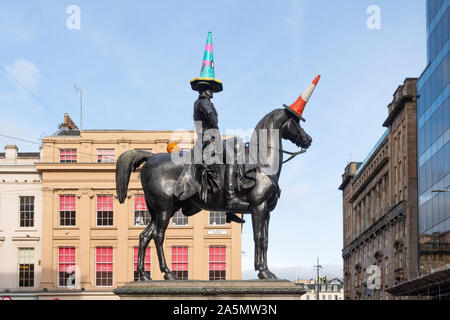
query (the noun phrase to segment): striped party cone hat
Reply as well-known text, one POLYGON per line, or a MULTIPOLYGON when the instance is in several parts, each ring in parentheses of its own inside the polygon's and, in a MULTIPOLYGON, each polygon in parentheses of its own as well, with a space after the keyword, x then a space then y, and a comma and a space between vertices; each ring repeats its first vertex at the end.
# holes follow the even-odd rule
POLYGON ((321 76, 319 74, 308 87, 301 95, 291 106, 283 105, 289 111, 300 119, 300 120, 305 121, 305 120, 302 115, 305 107, 313 92, 321 76))
POLYGON ((214 60, 213 56, 212 33, 208 32, 207 40, 201 69, 200 76, 197 78, 195 78, 190 81, 192 89, 196 91, 207 88, 211 89, 215 92, 219 92, 223 90, 222 82, 215 78, 214 60))

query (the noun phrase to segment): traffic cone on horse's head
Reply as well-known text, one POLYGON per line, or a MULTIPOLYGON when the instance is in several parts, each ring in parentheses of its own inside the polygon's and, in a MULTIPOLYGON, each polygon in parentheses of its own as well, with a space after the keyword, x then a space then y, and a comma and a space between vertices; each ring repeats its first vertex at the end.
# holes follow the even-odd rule
POLYGON ((319 74, 302 94, 292 105, 288 106, 284 105, 287 109, 289 111, 299 118, 301 119, 299 120, 305 121, 305 120, 302 115, 305 107, 313 92, 321 76, 319 74))
POLYGON ((195 78, 190 81, 192 89, 196 91, 200 91, 206 88, 210 89, 214 92, 219 92, 223 90, 222 82, 215 78, 214 60, 213 55, 212 37, 212 33, 208 32, 207 40, 205 49, 204 54, 200 76, 197 78, 195 78))

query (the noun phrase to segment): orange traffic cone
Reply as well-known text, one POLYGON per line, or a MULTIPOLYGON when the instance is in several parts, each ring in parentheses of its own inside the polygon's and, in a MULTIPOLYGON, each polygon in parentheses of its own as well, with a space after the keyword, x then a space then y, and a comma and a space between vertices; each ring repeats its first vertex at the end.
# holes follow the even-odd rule
POLYGON ((305 120, 302 116, 304 109, 314 90, 321 76, 319 74, 314 80, 302 94, 292 105, 288 106, 284 105, 287 109, 289 111, 295 115, 296 116, 300 118, 300 120, 305 121, 305 120))
POLYGON ((167 145, 167 152, 170 153, 174 152, 178 152, 179 150, 178 144, 175 142, 171 142, 171 143, 167 145))

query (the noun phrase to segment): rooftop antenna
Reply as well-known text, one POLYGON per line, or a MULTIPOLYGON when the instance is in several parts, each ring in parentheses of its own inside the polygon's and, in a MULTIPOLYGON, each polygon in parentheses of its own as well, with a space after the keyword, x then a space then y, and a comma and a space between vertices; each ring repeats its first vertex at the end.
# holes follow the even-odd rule
POLYGON ((320 279, 320 275, 319 271, 322 267, 319 263, 319 257, 317 257, 317 265, 313 266, 314 267, 317 269, 317 273, 316 288, 316 300, 319 300, 320 292, 320 283, 319 285, 320 279))
POLYGON ((82 116, 83 98, 83 89, 87 90, 87 87, 83 88, 82 86, 74 85, 74 89, 80 93, 80 129, 81 131, 83 127, 82 124, 82 116))

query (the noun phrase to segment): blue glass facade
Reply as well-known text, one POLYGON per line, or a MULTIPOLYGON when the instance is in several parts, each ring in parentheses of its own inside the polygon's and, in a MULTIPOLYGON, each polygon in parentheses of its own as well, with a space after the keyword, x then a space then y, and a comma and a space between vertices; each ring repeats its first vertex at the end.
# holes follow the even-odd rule
POLYGON ((450 118, 449 53, 450 19, 449 14, 450 0, 427 0, 427 67, 418 81, 418 106, 417 110, 418 138, 418 198, 419 252, 420 256, 419 265, 419 273, 424 274, 444 266, 450 262, 447 252, 450 244, 450 192, 444 192, 450 188, 450 118))

